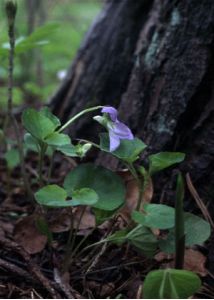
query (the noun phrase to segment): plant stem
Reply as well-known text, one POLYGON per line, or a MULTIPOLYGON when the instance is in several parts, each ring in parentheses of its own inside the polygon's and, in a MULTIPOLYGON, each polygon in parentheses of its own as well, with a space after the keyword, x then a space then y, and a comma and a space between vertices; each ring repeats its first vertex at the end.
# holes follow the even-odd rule
POLYGON ((175 268, 178 269, 182 269, 183 267, 184 262, 185 244, 184 220, 183 202, 184 194, 184 184, 183 179, 181 174, 179 173, 177 180, 176 194, 175 213, 175 242, 176 246, 175 261, 175 268))
POLYGON ((8 1, 5 6, 8 20, 8 32, 10 48, 9 50, 8 73, 8 99, 7 114, 6 119, 4 125, 4 133, 6 137, 6 130, 10 121, 11 121, 15 133, 19 154, 20 158, 21 170, 25 186, 26 187, 29 199, 33 202, 33 195, 28 179, 25 167, 24 154, 22 142, 17 122, 15 117, 14 116, 12 111, 13 107, 13 88, 14 84, 13 79, 14 61, 15 47, 15 31, 14 29, 16 12, 17 10, 17 6, 14 2, 10 1, 8 1))
POLYGON ((70 251, 72 252, 75 242, 78 230, 79 230, 80 224, 84 214, 86 210, 86 206, 83 206, 82 209, 77 225, 73 235, 71 243, 71 247, 70 251))
POLYGON ((51 176, 53 168, 54 160, 54 156, 55 152, 54 151, 50 159, 50 164, 48 170, 47 178, 48 180, 48 185, 50 182, 51 176))
POLYGON ((60 128, 59 128, 58 132, 62 132, 63 131, 71 124, 77 119, 83 115, 89 112, 99 109, 103 108, 103 106, 96 106, 94 107, 88 108, 80 112, 74 116, 69 120, 60 128))
MULTIPOLYGON (((74 257, 81 246, 94 231, 96 228, 96 227, 92 229, 89 233, 90 234, 85 235, 83 239, 81 240, 72 253, 72 254, 69 259, 69 264, 73 263, 72 262, 72 258, 74 257)), ((82 254, 82 251, 81 252, 82 254)))
POLYGON ((96 148, 100 149, 100 146, 97 144, 93 142, 89 141, 85 139, 75 139, 81 142, 88 143, 89 143, 96 148))
MULTIPOLYGON (((68 270, 71 263, 71 260, 75 254, 77 250, 75 249, 73 253, 73 250, 76 239, 77 233, 78 232, 81 221, 86 209, 86 206, 83 206, 82 209, 78 222, 76 226, 75 231, 73 229, 73 215, 72 213, 71 227, 66 247, 66 251, 63 262, 62 267, 63 273, 68 270)), ((78 245, 78 249, 81 245, 81 241, 80 244, 78 245)))
POLYGON ((136 170, 133 164, 132 163, 128 163, 127 166, 134 178, 136 179, 139 190, 139 194, 136 208, 137 211, 140 211, 142 206, 142 197, 144 193, 144 186, 146 185, 142 184, 142 183, 141 179, 140 179, 136 170))
POLYGON ((44 157, 46 150, 46 145, 42 143, 40 143, 39 161, 39 171, 38 169, 39 177, 39 184, 41 188, 43 184, 43 178, 42 171, 43 167, 44 157))

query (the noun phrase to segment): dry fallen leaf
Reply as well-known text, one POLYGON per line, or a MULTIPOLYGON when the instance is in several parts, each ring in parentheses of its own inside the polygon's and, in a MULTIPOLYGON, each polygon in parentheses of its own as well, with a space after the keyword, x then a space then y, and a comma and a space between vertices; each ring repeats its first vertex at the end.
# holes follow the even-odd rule
MULTIPOLYGON (((84 231, 95 227, 95 217, 91 211, 92 210, 88 207, 87 207, 81 219, 81 221, 79 225, 79 233, 81 233, 81 230, 84 234, 84 231)), ((81 217, 83 207, 77 207, 75 211, 74 212, 74 228, 76 228, 79 222, 80 217, 81 217)))
POLYGON ((127 289, 127 297, 130 299, 141 299, 142 285, 142 281, 139 274, 137 273, 132 275, 132 279, 131 277, 125 286, 126 291, 127 289))
MULTIPOLYGON (((206 257, 200 252, 196 250, 192 249, 187 249, 185 250, 184 265, 184 269, 187 270, 194 272, 198 274, 203 277, 207 275, 207 271, 205 267, 206 259, 206 257)), ((174 267, 174 254, 167 254, 163 252, 159 252, 159 253, 155 255, 155 260, 161 263, 162 262, 167 259, 168 260, 172 260, 167 263, 167 267, 174 267)), ((166 266, 166 262, 162 265, 166 266)))
POLYGON ((196 250, 191 249, 187 249, 185 252, 184 267, 184 269, 195 272, 201 276, 206 276, 207 274, 206 267, 205 269, 206 258, 202 253, 196 250))
POLYGON ((54 213, 53 213, 49 219, 48 224, 49 222, 49 227, 51 232, 55 233, 59 233, 64 232, 69 230, 71 225, 71 217, 69 213, 67 211, 63 210, 60 214, 54 213))
MULTIPOLYGON (((130 172, 129 170, 123 170, 118 172, 118 173, 123 179, 125 183, 126 187, 126 202, 120 212, 126 221, 130 221, 130 216, 133 210, 136 208, 139 196, 139 188, 137 182, 137 181, 130 172)), ((151 178, 150 178, 147 185, 144 193, 142 196, 142 201, 144 201, 144 203, 150 203, 152 199, 153 195, 153 186, 151 178)))
POLYGON ((39 231, 36 226, 36 220, 37 216, 35 215, 31 215, 21 219, 15 226, 14 233, 14 238, 18 244, 20 244, 29 254, 33 254, 38 253, 42 251, 46 245, 47 241, 47 237, 39 232, 39 231))
POLYGON ((3 236, 5 234, 12 234, 14 228, 14 224, 12 222, 8 222, 3 220, 0 220, 0 232, 3 232, 3 236))

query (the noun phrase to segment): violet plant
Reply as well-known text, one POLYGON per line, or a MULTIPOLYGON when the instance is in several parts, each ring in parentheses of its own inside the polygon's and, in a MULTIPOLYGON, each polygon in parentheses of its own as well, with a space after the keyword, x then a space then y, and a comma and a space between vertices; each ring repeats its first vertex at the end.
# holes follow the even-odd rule
POLYGON ((100 166, 96 166, 91 163, 80 164, 68 173, 64 181, 63 187, 46 183, 42 177, 41 166, 45 153, 51 150, 52 154, 56 151, 72 157, 80 157, 88 151, 76 151, 79 146, 83 149, 86 145, 88 150, 92 145, 116 157, 126 166, 137 180, 139 189, 139 199, 136 208, 131 214, 132 222, 123 230, 118 230, 104 239, 81 249, 82 244, 87 239, 87 235, 79 244, 75 245, 77 230, 71 229, 62 267, 63 272, 68 270, 78 251, 83 252, 104 243, 114 243, 120 245, 124 243, 128 243, 151 259, 158 250, 168 253, 176 253, 175 269, 159 271, 154 271, 147 276, 144 287, 147 298, 153 297, 155 287, 158 292, 155 296, 160 299, 164 294, 170 298, 174 297, 178 298, 191 295, 198 290, 201 284, 198 276, 191 272, 182 270, 184 255, 185 246, 190 247, 196 244, 203 244, 208 238, 210 234, 210 225, 204 219, 187 212, 183 212, 182 203, 184 195, 184 189, 180 175, 177 186, 177 197, 175 208, 163 204, 145 203, 143 197, 145 189, 151 177, 158 172, 183 161, 186 156, 181 152, 162 152, 148 156, 149 165, 147 169, 139 160, 140 154, 146 149, 146 145, 132 134, 131 130, 117 118, 117 110, 109 106, 96 106, 82 111, 70 119, 65 125, 61 126, 59 119, 46 108, 39 111, 28 109, 23 112, 22 121, 25 128, 28 132, 25 141, 39 151, 40 161, 40 188, 35 194, 35 199, 40 205, 48 207, 70 207, 81 206, 82 208, 79 225, 86 208, 90 207, 96 218, 97 225, 108 219, 114 218, 119 213, 125 202, 125 187, 120 177, 113 172, 100 166), (74 145, 71 141, 70 137, 61 132, 84 114, 95 110, 101 110, 102 115, 93 118, 107 129, 107 133, 100 133, 100 145, 81 140, 80 144, 74 145), (192 285, 182 287, 179 282, 184 282, 187 278, 191 278, 192 285), (155 235, 153 228, 165 231, 164 237, 155 235), (197 229, 197 235, 193 234, 197 229))
MULTIPOLYGON (((193 294, 200 288, 201 284, 199 277, 192 272, 183 270, 184 248, 202 244, 210 237, 210 224, 201 218, 183 210, 184 187, 181 175, 178 176, 175 208, 163 204, 145 203, 143 196, 148 183, 153 175, 184 160, 185 154, 178 152, 162 152, 154 154, 148 156, 149 168, 145 167, 139 159, 141 154, 148 147, 143 141, 133 135, 130 129, 118 119, 118 111, 112 106, 97 106, 83 110, 62 125, 59 119, 46 107, 38 111, 31 108, 26 109, 22 115, 22 124, 27 132, 24 137, 24 143, 20 140, 18 131, 18 141, 19 153, 25 178, 26 174, 24 168, 23 153, 30 149, 37 152, 39 157, 38 172, 38 180, 39 188, 34 194, 34 198, 41 207, 52 208, 69 208, 71 213, 71 224, 73 224, 73 207, 80 206, 82 211, 76 230, 71 226, 61 270, 63 272, 67 271, 72 263, 80 253, 105 243, 112 243, 120 245, 126 242, 151 259, 158 250, 168 253, 175 253, 175 268, 150 272, 144 281, 143 294, 145 298, 187 298, 193 294), (100 241, 82 248, 83 242, 87 240, 87 235, 79 243, 75 243, 78 230, 83 214, 88 206, 96 216, 96 226, 105 221, 113 218, 120 213, 120 209, 125 205, 125 186, 121 178, 115 173, 103 167, 88 163, 79 164, 66 175, 63 186, 50 184, 52 163, 50 163, 48 174, 44 176, 43 171, 44 159, 47 154, 52 162, 55 151, 70 157, 84 157, 93 146, 118 158, 130 171, 137 181, 139 190, 139 198, 136 208, 132 211, 130 224, 124 230, 116 230, 100 241), (98 121, 108 131, 100 134, 100 143, 96 144, 89 141, 80 140, 78 144, 74 144, 69 136, 62 132, 83 115, 97 110, 101 110, 102 115, 95 116, 94 120, 98 121), (154 232, 154 228, 165 232, 164 238, 162 235, 157 236, 154 232)), ((48 226, 48 221, 42 213, 38 221, 38 227, 42 233, 47 235, 50 248, 52 243, 53 236, 48 226)), ((12 70, 9 77, 10 86, 8 107, 8 118, 15 122, 12 113, 12 70)), ((11 49, 10 64, 13 64, 14 41, 11 41, 11 49)), ((10 168, 16 165, 9 165, 12 160, 8 151, 5 156, 10 168)), ((26 187, 29 188, 29 180, 26 187)))

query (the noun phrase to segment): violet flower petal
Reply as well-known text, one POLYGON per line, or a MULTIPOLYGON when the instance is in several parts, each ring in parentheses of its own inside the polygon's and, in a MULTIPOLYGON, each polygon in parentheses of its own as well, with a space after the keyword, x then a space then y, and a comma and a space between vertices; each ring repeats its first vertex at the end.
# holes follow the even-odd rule
POLYGON ((112 127, 112 130, 116 136, 117 135, 120 139, 126 139, 130 140, 134 139, 134 137, 131 131, 128 126, 127 126, 121 122, 118 121, 114 123, 112 127))
POLYGON ((117 111, 114 107, 108 106, 104 107, 103 107, 102 111, 100 112, 109 114, 111 121, 108 122, 107 125, 109 133, 110 145, 110 152, 112 152, 116 150, 119 146, 120 144, 120 140, 126 139, 130 140, 134 139, 134 137, 129 127, 124 124, 117 119, 118 112, 117 111))
POLYGON ((120 139, 117 135, 116 136, 112 130, 109 130, 110 147, 110 152, 113 152, 114 151, 119 147, 120 143, 120 139))
POLYGON ((117 121, 117 117, 118 113, 116 109, 115 108, 110 106, 105 106, 107 107, 103 107, 101 111, 103 113, 107 113, 109 114, 111 119, 113 122, 117 121))

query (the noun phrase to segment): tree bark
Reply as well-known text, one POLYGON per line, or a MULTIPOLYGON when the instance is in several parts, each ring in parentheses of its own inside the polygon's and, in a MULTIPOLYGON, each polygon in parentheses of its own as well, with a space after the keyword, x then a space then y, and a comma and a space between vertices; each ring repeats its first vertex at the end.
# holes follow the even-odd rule
MULTIPOLYGON (((189 172, 194 184, 202 198, 207 204, 210 213, 214 218, 214 203, 212 199, 213 193, 214 179, 214 0, 153 0, 119 0, 107 1, 102 11, 90 29, 68 73, 67 77, 52 99, 51 103, 54 111, 65 121, 70 116, 87 107, 99 104, 119 107, 120 117, 125 123, 131 127, 134 133, 145 141, 149 146, 146 154, 164 150, 185 152, 187 156, 186 160, 182 167, 182 171, 189 172)), ((85 116, 70 129, 71 136, 75 137, 94 138, 94 133, 100 130, 97 124, 91 121, 91 116, 85 116)), ((102 154, 97 160, 101 163, 115 168, 119 165, 115 160, 102 154)), ((214 271, 214 250, 210 250, 210 260, 214 271)), ((164 177, 163 184, 172 185, 168 181, 168 177, 164 177)), ((194 201, 189 199, 187 205, 193 206, 194 201)))

